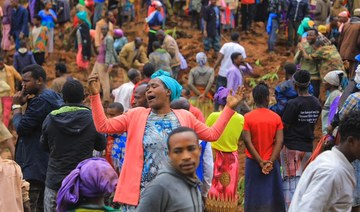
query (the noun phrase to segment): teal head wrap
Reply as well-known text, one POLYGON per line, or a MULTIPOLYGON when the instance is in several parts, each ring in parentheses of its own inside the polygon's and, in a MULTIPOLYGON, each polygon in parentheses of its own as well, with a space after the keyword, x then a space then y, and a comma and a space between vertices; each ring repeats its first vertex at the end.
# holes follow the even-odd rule
POLYGON ((313 28, 314 24, 314 23, 309 17, 305 17, 307 18, 304 18, 298 28, 297 34, 301 36, 308 30, 312 28, 313 28))
POLYGON ((87 14, 86 11, 81 11, 76 14, 79 20, 81 20, 89 25, 89 28, 91 28, 91 24, 87 18, 87 14))
POLYGON ((171 76, 169 72, 164 71, 160 69, 161 70, 159 70, 153 74, 152 73, 151 79, 157 78, 160 79, 171 92, 170 101, 172 101, 178 99, 181 95, 182 90, 182 86, 173 78, 171 76))

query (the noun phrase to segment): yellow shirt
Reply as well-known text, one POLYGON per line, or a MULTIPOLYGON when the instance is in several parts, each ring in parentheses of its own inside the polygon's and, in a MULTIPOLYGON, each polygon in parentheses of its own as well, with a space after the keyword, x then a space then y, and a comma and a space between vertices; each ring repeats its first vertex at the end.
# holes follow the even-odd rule
MULTIPOLYGON (((213 148, 219 151, 226 152, 232 152, 237 151, 238 147, 238 143, 244 124, 244 118, 241 114, 235 113, 230 120, 227 125, 221 136, 216 142, 212 142, 212 148, 213 148)), ((222 112, 212 112, 208 118, 207 117, 206 123, 208 126, 212 126, 219 117, 222 112)))

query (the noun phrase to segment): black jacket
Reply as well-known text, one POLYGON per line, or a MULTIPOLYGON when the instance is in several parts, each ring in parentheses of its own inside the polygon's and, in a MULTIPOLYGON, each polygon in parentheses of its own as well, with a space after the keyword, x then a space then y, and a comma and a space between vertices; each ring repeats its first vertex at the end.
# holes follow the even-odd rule
POLYGON ((91 110, 83 105, 66 105, 57 110, 51 112, 46 118, 43 124, 43 132, 41 140, 41 143, 44 149, 50 153, 48 167, 46 177, 46 186, 51 189, 56 190, 60 189, 62 180, 83 160, 91 157, 94 149, 101 151, 105 149, 106 144, 106 140, 105 136, 97 132, 93 122, 91 110))
POLYGON ((41 149, 40 144, 40 140, 42 129, 42 125, 44 120, 49 113, 63 105, 63 101, 59 94, 49 89, 45 89, 40 95, 33 98, 27 102, 27 107, 23 115, 19 113, 15 114, 13 118, 13 124, 19 137, 16 146, 16 152, 15 159, 22 169, 24 179, 29 180, 35 180, 41 182, 45 182, 46 171, 48 160, 48 154, 41 149))
POLYGON ((302 21, 309 13, 309 5, 308 0, 290 0, 288 6, 287 14, 287 18, 291 21, 302 21))
POLYGON ((218 17, 214 9, 216 6, 210 5, 208 6, 206 6, 203 13, 204 20, 206 21, 206 30, 208 37, 213 38, 217 35, 220 35, 221 19, 221 12, 219 8, 219 12, 218 17), (216 22, 218 18, 219 25, 217 28, 216 23, 216 22))

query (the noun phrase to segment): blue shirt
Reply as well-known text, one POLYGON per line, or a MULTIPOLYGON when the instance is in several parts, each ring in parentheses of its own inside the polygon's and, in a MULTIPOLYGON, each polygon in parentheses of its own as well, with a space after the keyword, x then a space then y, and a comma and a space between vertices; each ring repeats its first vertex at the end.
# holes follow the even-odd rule
POLYGON ((24 35, 27 36, 29 35, 28 18, 28 12, 23 6, 19 6, 18 9, 13 8, 11 15, 11 29, 10 34, 13 35, 17 35, 21 32, 23 32, 24 35))
POLYGON ((47 14, 46 15, 45 10, 41 10, 38 15, 42 18, 41 24, 44 26, 48 27, 50 29, 55 27, 55 22, 52 16, 55 16, 53 17, 57 18, 57 16, 55 12, 51 9, 49 10, 51 14, 47 14))

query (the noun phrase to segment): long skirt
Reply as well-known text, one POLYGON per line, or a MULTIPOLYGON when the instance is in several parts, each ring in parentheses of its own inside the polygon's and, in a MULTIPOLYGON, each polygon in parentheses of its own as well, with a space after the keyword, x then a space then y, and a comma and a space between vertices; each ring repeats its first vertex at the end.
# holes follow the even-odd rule
POLYGON ((272 171, 267 175, 263 174, 260 166, 257 161, 246 157, 245 172, 245 212, 281 212, 285 211, 285 205, 283 193, 282 183, 280 171, 280 166, 278 161, 275 161, 273 165, 274 167, 272 171))
POLYGON ((10 24, 6 24, 2 26, 2 34, 1 47, 2 49, 7 51, 10 50, 11 44, 11 42, 9 38, 10 28, 11 30, 10 24))
POLYGON ((280 154, 282 168, 283 188, 284 195, 286 207, 288 209, 290 205, 291 201, 297 185, 304 170, 306 166, 307 162, 310 158, 312 153, 310 152, 306 152, 294 150, 289 149, 284 146, 280 154))
POLYGON ((78 51, 76 57, 76 63, 79 69, 86 69, 84 70, 88 69, 89 65, 89 61, 88 60, 84 60, 82 54, 82 46, 80 43, 78 46, 78 51))

